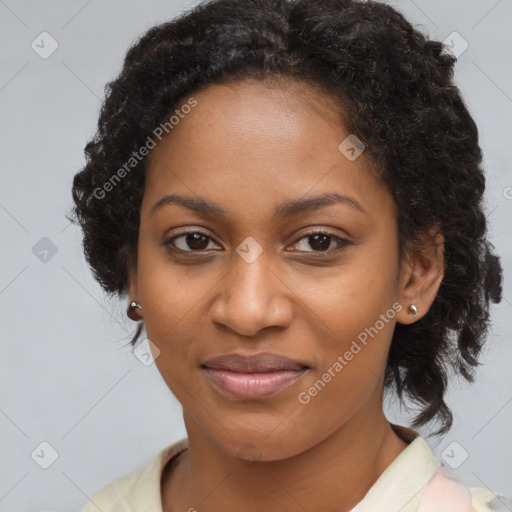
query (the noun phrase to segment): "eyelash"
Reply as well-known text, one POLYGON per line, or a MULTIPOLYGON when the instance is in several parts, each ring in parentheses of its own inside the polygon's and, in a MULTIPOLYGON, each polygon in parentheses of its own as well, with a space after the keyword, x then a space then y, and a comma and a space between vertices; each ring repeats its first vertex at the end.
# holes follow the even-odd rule
MULTIPOLYGON (((324 235, 334 240, 338 243, 338 247, 333 250, 331 249, 320 251, 297 251, 299 252, 323 255, 330 255, 335 252, 339 251, 345 247, 353 244, 347 240, 327 231, 319 230, 313 230, 305 233, 291 245, 294 245, 306 238, 316 235, 324 235)), ((191 230, 175 235, 164 242, 164 245, 170 250, 174 252, 180 252, 185 254, 190 253, 196 253, 203 254, 205 250, 191 250, 187 251, 174 247, 174 241, 179 238, 191 234, 199 234, 210 240, 216 242, 209 235, 197 230, 191 230)))

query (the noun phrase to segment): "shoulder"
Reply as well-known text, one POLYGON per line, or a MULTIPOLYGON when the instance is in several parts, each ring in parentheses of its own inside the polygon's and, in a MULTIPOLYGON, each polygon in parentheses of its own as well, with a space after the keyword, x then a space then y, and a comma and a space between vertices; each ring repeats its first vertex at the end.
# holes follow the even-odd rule
POLYGON ((510 510, 507 505, 507 499, 488 490, 483 488, 467 487, 460 482, 451 477, 445 472, 445 468, 441 467, 433 476, 427 485, 420 502, 417 512, 506 512, 510 510))
POLYGON ((103 487, 92 496, 81 512, 117 512, 134 512, 151 505, 148 510, 161 511, 160 482, 162 470, 168 461, 187 447, 189 439, 185 438, 162 449, 148 462, 138 469, 122 476, 103 487))
POLYGON ((489 490, 484 488, 472 488, 469 489, 471 495, 474 512, 510 512, 512 509, 512 499, 511 499, 500 494, 496 494, 489 490))

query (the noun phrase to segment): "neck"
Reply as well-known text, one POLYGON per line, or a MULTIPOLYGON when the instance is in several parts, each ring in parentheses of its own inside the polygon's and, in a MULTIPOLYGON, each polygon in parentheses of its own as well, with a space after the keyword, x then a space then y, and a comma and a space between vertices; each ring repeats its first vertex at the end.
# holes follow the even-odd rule
POLYGON ((163 511, 196 509, 202 512, 225 510, 237 510, 241 512, 257 510, 287 510, 296 509, 348 512, 360 501, 382 473, 408 445, 393 430, 380 409, 380 414, 371 421, 363 422, 356 416, 310 449, 283 460, 244 462, 225 451, 216 444, 189 418, 185 417, 190 448, 180 455, 173 467, 162 480, 162 497, 163 511))

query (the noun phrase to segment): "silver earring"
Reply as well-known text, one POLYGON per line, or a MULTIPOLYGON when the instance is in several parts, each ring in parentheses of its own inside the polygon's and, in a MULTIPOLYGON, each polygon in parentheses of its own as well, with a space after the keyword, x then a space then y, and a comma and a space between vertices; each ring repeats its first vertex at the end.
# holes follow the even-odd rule
POLYGON ((413 304, 411 304, 408 309, 409 309, 409 311, 413 316, 417 316, 418 312, 418 308, 413 304))
POLYGON ((132 301, 130 304, 130 308, 132 309, 136 308, 138 309, 142 309, 142 308, 136 301, 132 301))
POLYGON ((127 311, 127 316, 132 320, 136 321, 140 320, 137 316, 135 312, 136 309, 142 310, 142 306, 141 306, 135 301, 131 301, 127 311))

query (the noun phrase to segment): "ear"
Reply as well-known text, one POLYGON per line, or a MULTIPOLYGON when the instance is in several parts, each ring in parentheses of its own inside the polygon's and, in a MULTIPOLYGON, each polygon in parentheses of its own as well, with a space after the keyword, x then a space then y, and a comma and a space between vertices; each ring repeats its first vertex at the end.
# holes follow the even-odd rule
POLYGON ((128 299, 128 305, 127 314, 129 318, 135 321, 138 321, 142 319, 141 317, 140 310, 136 309, 130 309, 129 304, 133 301, 138 301, 137 269, 132 257, 128 256, 126 257, 127 267, 127 282, 126 291, 128 299))
POLYGON ((124 246, 121 250, 121 259, 124 260, 127 270, 127 282, 125 291, 130 302, 138 299, 137 272, 137 266, 133 256, 128 247, 124 246))
POLYGON ((138 297, 137 274, 136 270, 135 265, 131 264, 128 267, 128 275, 127 292, 128 298, 130 302, 134 300, 136 301, 138 297))
POLYGON ((411 324, 425 315, 434 301, 444 276, 444 238, 434 227, 426 232, 422 233, 417 241, 409 243, 404 256, 401 270, 399 303, 404 307, 396 314, 397 322, 404 324, 411 324), (412 304, 419 310, 417 315, 412 314, 408 307, 412 304))

